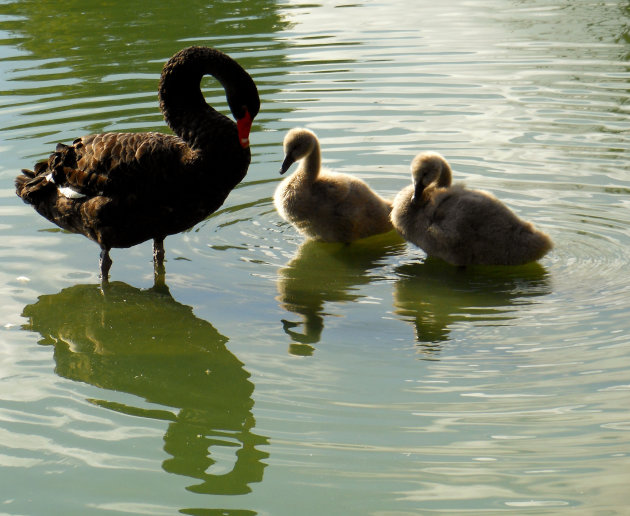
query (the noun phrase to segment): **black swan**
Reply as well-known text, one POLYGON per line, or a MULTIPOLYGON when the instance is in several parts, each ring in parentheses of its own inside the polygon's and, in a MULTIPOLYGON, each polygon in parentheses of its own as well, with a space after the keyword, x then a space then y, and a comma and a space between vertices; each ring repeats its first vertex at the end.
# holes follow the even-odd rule
POLYGON ((230 192, 245 176, 250 162, 249 135, 252 121, 259 111, 260 103, 256 86, 249 74, 234 60, 218 50, 205 47, 189 47, 175 54, 164 66, 159 85, 160 106, 166 122, 178 136, 154 132, 140 133, 108 133, 85 136, 77 139, 70 145, 59 144, 47 160, 35 164, 34 171, 24 170, 15 180, 17 195, 34 207, 37 212, 63 229, 82 234, 98 243, 101 247, 100 268, 102 281, 107 282, 112 261, 108 253, 112 247, 127 248, 153 238, 155 272, 163 270, 164 247, 163 242, 166 236, 186 230, 204 219, 221 206, 230 192), (201 78, 208 74, 214 76, 225 89, 228 104, 236 123, 207 104, 200 89, 201 78))
POLYGON ((348 242, 393 230, 390 219, 391 203, 383 199, 371 189, 363 180, 349 175, 321 169, 321 158, 319 142, 315 134, 308 129, 296 128, 289 131, 284 140, 284 149, 286 156, 279 173, 284 174, 294 162, 303 158, 302 163, 294 173, 282 181, 275 191, 274 198, 275 207, 282 218, 294 225, 299 232, 312 239, 330 242, 348 242))
POLYGON ((428 152, 417 154, 411 165, 413 184, 403 189, 394 199, 392 214, 393 225, 403 238, 423 249, 428 255, 438 257, 454 265, 521 265, 541 258, 554 246, 549 236, 538 230, 530 223, 522 220, 490 193, 478 190, 470 190, 461 185, 451 185, 452 175, 450 166, 442 156, 436 153, 428 152))

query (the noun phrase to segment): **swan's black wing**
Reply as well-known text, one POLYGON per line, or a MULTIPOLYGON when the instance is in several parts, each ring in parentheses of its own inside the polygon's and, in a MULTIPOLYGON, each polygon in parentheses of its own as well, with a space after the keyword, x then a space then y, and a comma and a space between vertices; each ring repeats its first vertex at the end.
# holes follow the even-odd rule
POLYGON ((59 188, 66 188, 80 196, 93 197, 99 195, 109 196, 113 195, 118 196, 128 192, 139 193, 143 190, 149 192, 160 185, 167 185, 173 178, 173 173, 179 169, 190 151, 183 141, 174 136, 157 133, 104 133, 77 138, 70 146, 58 143, 56 151, 49 157, 46 168, 41 166, 35 171, 37 176, 45 175, 59 188))

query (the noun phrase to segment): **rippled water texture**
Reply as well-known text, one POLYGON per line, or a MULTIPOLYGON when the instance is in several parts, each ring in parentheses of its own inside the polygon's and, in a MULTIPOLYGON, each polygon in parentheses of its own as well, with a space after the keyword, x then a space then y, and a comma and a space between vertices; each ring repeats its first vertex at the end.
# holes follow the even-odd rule
MULTIPOLYGON (((630 5, 623 1, 481 0, 442 2, 399 0, 352 3, 251 0, 224 2, 66 2, 11 0, 0 2, 0 501, 2 514, 390 515, 433 514, 624 514, 630 502, 630 353, 629 349, 630 177, 630 5), (98 247, 83 237, 59 231, 14 196, 13 178, 62 143, 91 132, 165 130, 155 94, 161 66, 175 51, 192 44, 215 45, 239 60, 257 81, 263 105, 251 134, 253 157, 249 173, 220 210, 188 232, 167 238, 167 287, 153 287, 150 243, 113 252, 112 285, 105 293, 97 286, 98 247), (494 193, 520 215, 550 234, 556 248, 538 263, 516 268, 453 268, 389 234, 345 246, 307 242, 277 215, 270 200, 279 181, 283 135, 294 126, 307 126, 320 136, 325 166, 363 178, 389 198, 409 183, 408 163, 421 150, 439 151, 451 162, 457 180, 494 193)), ((207 100, 220 110, 228 108, 222 90, 209 78, 202 83, 207 100)))

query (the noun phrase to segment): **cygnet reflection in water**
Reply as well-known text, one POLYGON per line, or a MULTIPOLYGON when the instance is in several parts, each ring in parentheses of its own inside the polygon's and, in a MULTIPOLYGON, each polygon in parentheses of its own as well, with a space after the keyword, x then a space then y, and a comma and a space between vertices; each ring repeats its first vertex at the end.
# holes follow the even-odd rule
POLYGON ((207 322, 195 316, 191 308, 174 300, 165 286, 143 291, 121 282, 111 282, 102 291, 100 285, 76 285, 53 295, 41 295, 37 302, 24 308, 23 315, 29 320, 22 328, 42 334, 41 345, 54 345, 55 372, 60 376, 106 389, 128 393, 163 406, 164 410, 153 410, 107 401, 107 391, 102 392, 105 399, 93 402, 108 409, 136 416, 169 421, 164 438, 164 448, 172 457, 162 463, 165 471, 198 479, 202 482, 188 488, 192 492, 219 494, 241 494, 251 491, 249 485, 262 480, 267 454, 255 448, 268 443, 267 438, 253 433, 255 422, 252 412, 254 387, 242 363, 225 347, 228 339, 207 322), (212 456, 214 447, 227 447, 236 461, 232 464, 219 464, 212 456), (234 455, 235 442, 241 449, 234 455), (215 462, 220 471, 213 474, 215 462))
POLYGON ((547 271, 541 264, 533 263, 508 269, 501 267, 482 267, 454 268, 437 259, 428 258, 423 262, 400 265, 396 270, 398 278, 394 286, 393 296, 396 315, 413 326, 416 340, 421 346, 421 351, 427 359, 437 359, 442 344, 449 339, 453 327, 460 322, 485 323, 496 325, 507 324, 515 317, 516 307, 535 303, 537 297, 552 293, 547 271))
POLYGON ((355 301, 363 297, 358 288, 373 281, 378 274, 373 272, 387 256, 398 253, 404 249, 405 243, 393 232, 358 241, 350 245, 326 243, 308 240, 300 246, 294 258, 279 270, 277 283, 278 295, 277 299, 282 308, 299 316, 301 321, 282 320, 284 330, 294 342, 289 350, 295 354, 311 354, 314 348, 312 346, 320 341, 324 327, 324 317, 335 315, 333 309, 327 309, 325 305, 329 303, 341 303, 355 301), (301 326, 302 332, 295 329, 301 326))

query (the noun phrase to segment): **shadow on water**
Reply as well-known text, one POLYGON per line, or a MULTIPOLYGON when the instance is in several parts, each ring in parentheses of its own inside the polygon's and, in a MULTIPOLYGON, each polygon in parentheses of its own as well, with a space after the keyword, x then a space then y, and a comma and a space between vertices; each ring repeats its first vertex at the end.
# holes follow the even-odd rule
MULTIPOLYGON (((93 59, 96 55, 125 56, 131 54, 145 55, 147 47, 157 54, 169 56, 173 51, 174 45, 195 38, 223 37, 232 39, 273 34, 287 28, 288 22, 281 16, 276 0, 257 0, 221 2, 208 2, 204 0, 189 0, 185 5, 163 0, 139 0, 135 2, 112 1, 107 3, 68 0, 62 4, 53 0, 10 1, 1 6, 0 14, 12 15, 12 35, 17 46, 45 59, 63 58, 67 66, 79 65, 83 69, 98 71, 106 59, 93 59)), ((117 60, 107 65, 109 74, 118 69, 124 62, 117 60)))
POLYGON ((324 318, 334 314, 326 312, 325 307, 326 303, 352 302, 363 297, 356 288, 374 281, 374 275, 369 272, 380 266, 383 259, 402 250, 405 244, 394 232, 347 244, 334 244, 307 240, 299 248, 296 254, 287 265, 279 270, 277 284, 278 295, 277 299, 283 309, 300 317, 299 321, 282 319, 284 331, 293 341, 290 347, 290 352, 297 355, 313 354, 313 344, 320 342, 324 326, 324 318))
POLYGON ((443 343, 449 339, 452 325, 460 321, 482 321, 488 324, 506 324, 515 317, 511 314, 519 306, 533 303, 533 298, 549 294, 551 290, 547 271, 541 264, 535 263, 517 267, 478 267, 456 268, 438 259, 428 258, 424 262, 408 263, 396 268, 397 279, 393 293, 395 309, 394 313, 414 327, 416 340, 427 359, 436 358, 443 343))
POLYGON ((207 322, 195 316, 191 308, 175 301, 165 285, 142 291, 121 282, 113 282, 102 292, 99 285, 76 285, 53 295, 42 295, 36 303, 24 307, 23 315, 30 320, 23 328, 42 334, 41 345, 53 345, 57 375, 103 388, 129 393, 143 398, 149 402, 177 409, 152 410, 103 400, 92 400, 100 406, 134 416, 170 421, 164 439, 164 449, 172 456, 162 464, 165 471, 201 480, 187 489, 193 492, 211 494, 239 494, 251 492, 250 484, 262 481, 267 453, 258 450, 256 446, 268 444, 267 438, 254 433, 255 420, 252 412, 254 387, 244 366, 226 347, 228 339, 207 322), (220 464, 213 457, 213 449, 221 457, 234 451, 234 464, 220 464))

